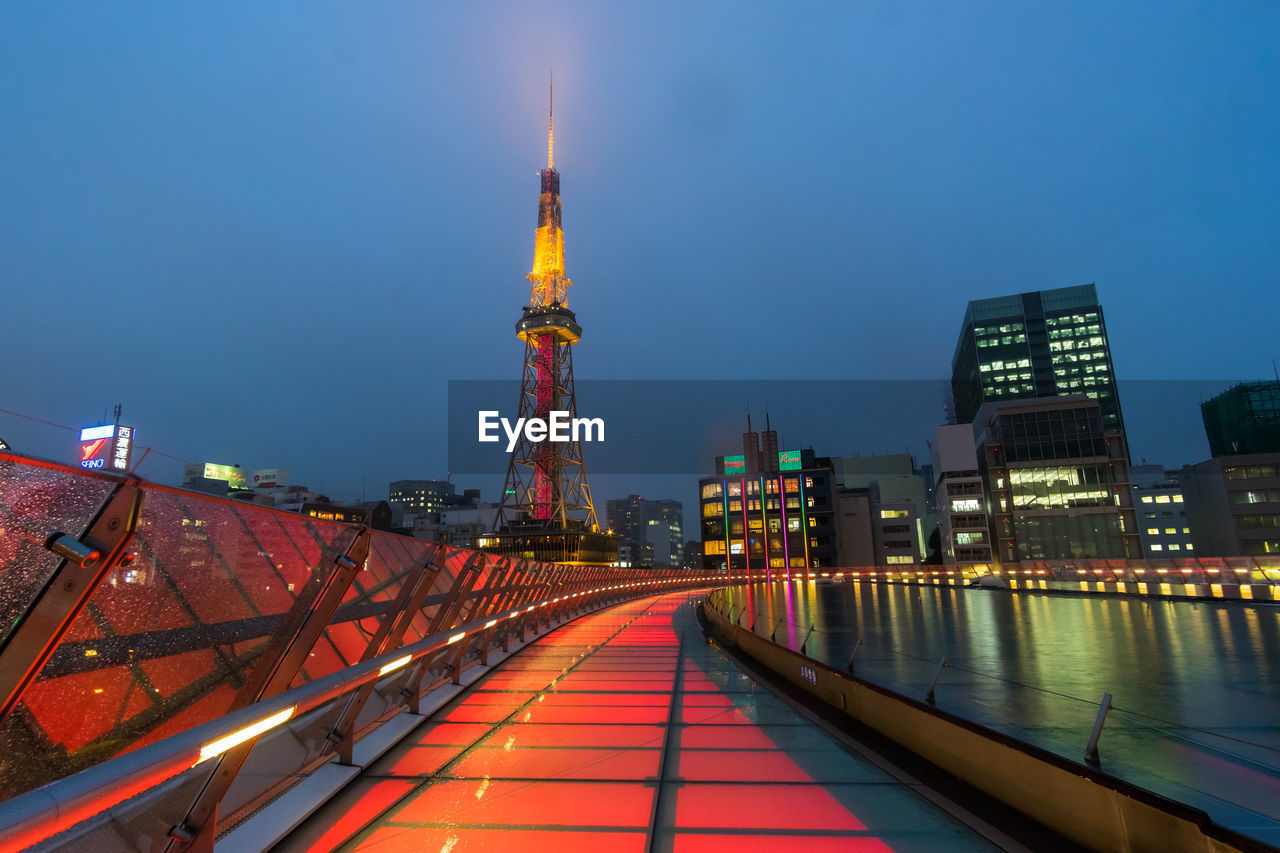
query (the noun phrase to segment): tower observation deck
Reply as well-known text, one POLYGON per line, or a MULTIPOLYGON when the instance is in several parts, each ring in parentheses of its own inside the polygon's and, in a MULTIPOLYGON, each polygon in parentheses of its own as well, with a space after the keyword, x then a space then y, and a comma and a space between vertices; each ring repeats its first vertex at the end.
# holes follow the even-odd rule
MULTIPOLYGON (((494 534, 481 540, 481 548, 495 552, 562 563, 602 564, 616 561, 617 538, 601 531, 593 505, 579 442, 530 441, 523 433, 511 454, 494 534)), ((549 110, 547 167, 539 171, 540 191, 533 268, 528 274, 530 298, 514 328, 518 338, 526 344, 518 416, 548 420, 551 412, 566 412, 571 419, 577 415, 573 373, 572 348, 581 339, 582 329, 568 303, 568 288, 572 283, 565 271, 559 171, 554 167, 554 118, 552 93, 549 110)))

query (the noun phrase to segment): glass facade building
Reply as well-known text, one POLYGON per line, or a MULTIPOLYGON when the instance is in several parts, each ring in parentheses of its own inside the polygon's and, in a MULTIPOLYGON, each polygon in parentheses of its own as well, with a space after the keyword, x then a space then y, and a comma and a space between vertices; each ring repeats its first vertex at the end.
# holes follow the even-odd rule
POLYGON ((1093 284, 972 301, 968 305, 952 362, 952 390, 958 422, 972 422, 983 402, 1083 394, 1098 400, 1108 429, 1124 429, 1104 319, 1093 284))
POLYGON ((999 561, 1140 557, 1141 550, 1123 440, 1119 431, 1108 427, 1099 401, 1083 396, 986 404, 979 412, 976 426, 979 466, 987 488, 988 514, 994 558, 999 561))

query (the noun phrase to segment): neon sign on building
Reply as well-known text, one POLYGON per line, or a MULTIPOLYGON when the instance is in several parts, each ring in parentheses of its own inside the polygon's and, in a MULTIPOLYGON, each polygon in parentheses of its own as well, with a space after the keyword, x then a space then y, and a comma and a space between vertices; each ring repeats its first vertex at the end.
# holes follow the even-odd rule
POLYGON ((105 469, 120 472, 128 471, 132 454, 134 439, 134 427, 115 424, 106 424, 82 429, 80 434, 79 461, 82 468, 93 470, 105 469))

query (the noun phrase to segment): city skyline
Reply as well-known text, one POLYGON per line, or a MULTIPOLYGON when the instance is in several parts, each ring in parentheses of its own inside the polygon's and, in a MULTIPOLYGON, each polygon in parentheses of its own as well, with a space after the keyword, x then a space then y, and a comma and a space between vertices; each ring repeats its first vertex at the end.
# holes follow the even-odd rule
MULTIPOLYGON (((710 11, 689 12, 679 33, 668 30, 660 7, 605 20, 588 6, 537 13, 512 6, 488 29, 474 12, 397 7, 318 20, 275 10, 218 9, 198 23, 183 15, 7 9, 0 63, 5 90, 0 247, 8 268, 7 312, 23 319, 0 350, 13 365, 4 408, 78 429, 119 400, 142 445, 185 459, 286 466, 337 497, 416 473, 443 476, 443 378, 506 378, 519 349, 495 305, 520 298, 528 265, 528 175, 540 161, 547 57, 516 34, 535 25, 557 30, 560 135, 576 278, 587 285, 576 308, 598 333, 583 342, 584 378, 906 378, 944 375, 962 306, 972 299, 1096 281, 1107 315, 1120 379, 1250 379, 1268 374, 1266 312, 1237 309, 1263 303, 1280 261, 1274 246, 1277 114, 1252 108, 1275 90, 1275 72, 1258 63, 1277 28, 1274 10, 1225 22, 1207 39, 1202 11, 1178 7, 1158 21, 1100 10, 1031 10, 995 4, 972 16, 950 11, 827 10, 808 23, 746 15, 727 39, 710 11), (773 335, 788 317, 804 332, 768 359, 733 356, 725 340, 773 335), (645 330, 660 318, 676 347, 653 347, 645 330), (441 31, 457 37, 427 49, 417 35, 441 31), (658 69, 649 60, 660 42, 674 59, 658 69), (470 325, 461 346, 451 333, 455 316, 470 325), (778 302, 776 281, 804 281, 778 302)), ((4 416, 0 435, 22 450, 63 459, 74 437, 4 416)), ((665 491, 601 480, 601 497, 665 491)), ((925 456, 923 429, 911 451, 925 456)))

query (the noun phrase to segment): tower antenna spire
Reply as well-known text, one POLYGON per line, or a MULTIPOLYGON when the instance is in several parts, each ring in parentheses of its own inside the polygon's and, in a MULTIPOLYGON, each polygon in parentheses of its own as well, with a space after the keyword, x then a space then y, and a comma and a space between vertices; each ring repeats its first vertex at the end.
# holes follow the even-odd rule
POLYGON ((548 170, 553 169, 554 133, 554 121, 553 117, 554 95, 554 87, 553 70, 551 73, 549 91, 549 117, 548 140, 548 170))

